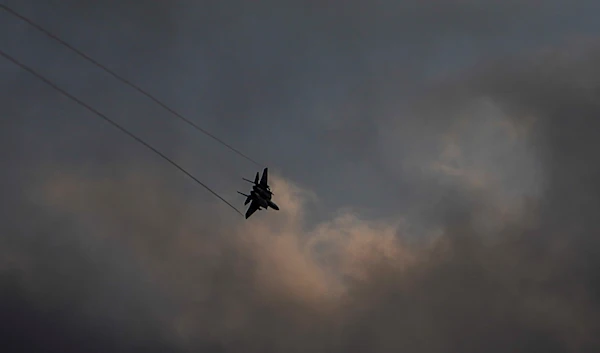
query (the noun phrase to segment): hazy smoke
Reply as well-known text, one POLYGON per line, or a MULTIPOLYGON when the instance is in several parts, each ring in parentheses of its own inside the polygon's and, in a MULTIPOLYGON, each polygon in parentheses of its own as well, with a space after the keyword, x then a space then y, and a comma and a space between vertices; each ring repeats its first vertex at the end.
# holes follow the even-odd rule
MULTIPOLYGON (((314 222, 310 211, 327 205, 327 194, 301 187, 273 170, 272 183, 281 212, 258 213, 246 223, 214 200, 203 197, 186 179, 84 115, 83 111, 5 63, 0 68, 3 78, 0 155, 5 169, 0 175, 1 204, 0 227, 0 308, 5 324, 0 337, 6 352, 416 352, 599 352, 600 292, 598 221, 600 186, 597 130, 600 48, 594 39, 577 44, 495 60, 416 88, 401 106, 393 102, 398 76, 381 75, 368 84, 360 80, 361 65, 343 61, 359 92, 380 89, 378 94, 350 106, 326 105, 331 113, 312 118, 311 125, 333 126, 349 112, 363 111, 354 118, 356 131, 340 126, 327 143, 317 138, 306 143, 287 132, 294 128, 302 136, 296 120, 265 115, 258 126, 232 127, 238 110, 259 114, 264 97, 258 94, 242 110, 236 101, 247 92, 228 91, 258 63, 230 60, 231 76, 211 93, 234 108, 223 120, 207 119, 207 124, 251 146, 259 131, 288 133, 287 151, 268 152, 268 146, 259 146, 288 173, 302 168, 306 174, 333 171, 327 163, 338 157, 351 161, 361 128, 371 132, 364 142, 363 159, 322 181, 321 187, 334 189, 344 182, 354 184, 346 192, 373 190, 402 201, 382 219, 347 210, 314 222), (316 147, 336 146, 335 154, 316 154, 297 160, 287 156, 316 147)), ((122 91, 104 77, 91 75, 88 67, 64 53, 65 65, 57 59, 37 60, 43 70, 109 114, 118 114, 128 125, 174 155, 185 149, 178 129, 144 101, 122 91), (58 75, 69 70, 79 70, 81 77, 58 75)), ((148 4, 143 15, 132 2, 111 2, 104 13, 129 8, 104 35, 118 41, 120 29, 130 26, 139 35, 163 25, 162 55, 145 55, 146 51, 158 51, 147 38, 125 51, 134 58, 148 57, 147 67, 137 67, 111 51, 103 58, 138 78, 153 67, 154 81, 164 91, 186 86, 186 79, 169 77, 174 70, 160 65, 181 59, 166 50, 179 44, 177 17, 182 10, 148 4)), ((364 37, 351 37, 344 48, 373 54, 367 39, 382 38, 394 21, 377 21, 385 15, 353 1, 337 19, 321 9, 314 21, 330 36, 350 28, 369 28, 364 37)), ((403 24, 435 33, 434 28, 458 28, 469 34, 488 24, 483 7, 468 22, 452 21, 476 6, 467 0, 441 24, 435 11, 416 6, 410 13, 431 23, 403 24)), ((86 4, 60 12, 70 20, 53 19, 58 29, 89 28, 72 17, 89 16, 98 23, 107 23, 86 4)), ((201 27, 224 27, 232 38, 253 21, 224 23, 227 12, 214 4, 201 27)), ((229 189, 235 188, 229 165, 190 163, 192 167, 229 189)), ((302 102, 316 106, 343 96, 361 97, 361 93, 326 93, 316 98, 305 85, 302 102)), ((16 46, 17 40, 2 36, 3 43, 27 61, 42 50, 16 46)), ((559 17, 546 8, 531 18, 548 27, 559 17)), ((308 73, 317 81, 315 67, 292 65, 296 84, 308 73)), ((253 90, 273 89, 274 76, 257 76, 253 90)), ((223 47, 203 64, 210 66, 227 56, 223 47)), ((310 62, 315 63, 321 46, 307 45, 310 62)), ((219 44, 216 35, 200 36, 205 47, 219 44)), ((507 23, 509 10, 494 21, 507 23)), ((285 28, 303 28, 299 20, 285 28)), ((490 25, 489 39, 499 34, 490 25)), ((16 22, 5 22, 7 28, 17 28, 16 22)), ((283 89, 265 96, 285 95, 283 89)), ((375 197, 361 200, 368 207, 375 197)), ((101 30, 90 25, 89 35, 101 30)), ((411 71, 409 60, 401 71, 411 71)), ((286 62, 282 53, 275 62, 286 62)), ((31 13, 41 16, 32 4, 31 13)), ((114 45, 126 47, 124 39, 114 45)))

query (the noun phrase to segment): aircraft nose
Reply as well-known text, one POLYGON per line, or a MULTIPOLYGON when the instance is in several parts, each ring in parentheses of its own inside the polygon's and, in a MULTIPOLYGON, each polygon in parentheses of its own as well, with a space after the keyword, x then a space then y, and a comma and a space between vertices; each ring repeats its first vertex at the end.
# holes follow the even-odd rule
POLYGON ((272 208, 276 210, 279 210, 279 207, 274 203, 272 203, 272 208))

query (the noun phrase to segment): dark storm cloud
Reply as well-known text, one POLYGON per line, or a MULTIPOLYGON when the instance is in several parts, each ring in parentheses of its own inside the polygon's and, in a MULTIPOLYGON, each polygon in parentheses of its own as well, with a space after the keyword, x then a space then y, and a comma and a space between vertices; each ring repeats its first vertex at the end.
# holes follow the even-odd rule
MULTIPOLYGON (((102 6, 95 2, 87 2, 75 8, 78 12, 61 23, 41 14, 37 19, 45 21, 71 42, 160 97, 179 111, 258 160, 271 166, 325 195, 331 208, 364 202, 374 205, 374 214, 405 207, 421 196, 412 185, 421 177, 411 178, 394 173, 390 165, 409 158, 410 147, 399 148, 393 160, 381 157, 380 134, 393 121, 403 120, 402 131, 422 131, 444 119, 406 118, 406 109, 426 78, 435 79, 441 74, 454 72, 480 60, 544 44, 552 44, 562 37, 580 33, 592 33, 597 27, 597 1, 582 1, 571 3, 560 1, 544 2, 543 7, 536 2, 410 2, 380 1, 375 5, 365 1, 339 2, 216 2, 174 3, 168 11, 156 2, 127 2, 102 6), (373 185, 373 192, 352 189, 361 184, 373 185)), ((165 123, 168 114, 114 82, 110 77, 95 74, 86 63, 75 66, 84 75, 64 75, 54 66, 55 78, 63 80, 109 114, 116 114, 155 140, 164 140, 155 125, 130 117, 137 115, 157 121, 161 129, 188 129, 183 125, 165 123), (79 83, 84 77, 96 89, 102 81, 110 95, 87 92, 79 83)), ((226 162, 222 169, 236 171, 237 177, 254 173, 254 166, 234 158, 220 146, 188 132, 192 138, 180 143, 174 135, 160 147, 170 150, 177 142, 184 145, 187 159, 211 159, 214 154, 226 162)), ((420 134, 400 133, 396 139, 411 141, 420 134)), ((53 12, 67 14, 70 8, 63 5, 53 12)), ((54 47, 47 43, 44 52, 54 47)), ((432 147, 436 141, 426 141, 432 147)))
MULTIPOLYGON (((543 171, 544 203, 545 220, 573 226, 578 223, 585 226, 581 230, 593 226, 596 230, 597 224, 593 215, 600 206, 597 199, 598 189, 597 177, 600 171, 594 162, 597 146, 593 131, 600 127, 596 117, 600 112, 597 102, 600 84, 598 80, 600 45, 597 40, 583 40, 525 55, 515 55, 501 62, 488 64, 469 74, 454 80, 429 97, 440 103, 431 109, 436 113, 442 110, 455 111, 477 99, 488 98, 501 109, 516 127, 531 125, 528 132, 531 148, 536 149, 543 171)), ((428 104, 426 98, 422 104, 428 104)))
POLYGON ((3 350, 10 352, 32 352, 42 350, 50 352, 110 351, 164 351, 169 338, 164 336, 160 319, 165 303, 160 294, 151 294, 156 290, 116 244, 94 238, 94 232, 103 232, 100 228, 88 232, 80 226, 78 221, 59 216, 31 202, 28 177, 20 173, 19 177, 3 182, 2 218, 0 230, 0 244, 2 260, 0 264, 1 290, 0 301, 2 315, 6 320, 2 334, 3 350))
MULTIPOLYGON (((171 351, 161 320, 166 301, 156 291, 116 245, 100 241, 95 243, 91 234, 84 231, 73 221, 56 216, 32 203, 30 198, 32 181, 52 177, 62 161, 89 170, 99 169, 121 151, 130 150, 131 143, 114 135, 110 129, 88 117, 89 113, 7 62, 2 62, 1 159, 4 165, 0 180, 2 198, 1 227, 1 313, 6 320, 1 339, 4 352, 21 352, 142 351, 171 351)), ((8 5, 59 34, 74 33, 75 44, 94 44, 111 48, 101 59, 129 53, 140 53, 149 45, 141 33, 156 30, 160 35, 154 38, 170 38, 173 33, 169 7, 149 5, 142 14, 129 2, 102 3, 82 2, 39 2, 9 1, 8 5), (137 47, 123 45, 124 34, 142 37, 137 47), (108 14, 113 16, 110 21, 104 20, 108 14)), ((111 90, 107 79, 90 73, 90 67, 22 23, 2 11, 2 49, 29 64, 77 95, 101 97, 115 105, 123 92, 111 90), (62 77, 55 71, 62 71, 62 77)), ((131 99, 121 99, 120 108, 126 108, 131 99)))
POLYGON ((539 141, 543 152, 543 164, 549 180, 546 201, 554 210, 548 214, 548 219, 568 217, 568 223, 575 224, 580 222, 590 231, 598 231, 598 225, 595 214, 600 208, 600 204, 597 196, 600 192, 598 180, 600 169, 594 161, 597 156, 598 143, 593 134, 600 126, 597 117, 600 113, 598 102, 600 91, 599 73, 600 45, 595 41, 553 50, 531 58, 525 66, 518 67, 516 63, 487 75, 479 87, 482 93, 491 95, 518 119, 528 115, 533 116, 537 121, 539 141))
MULTIPOLYGON (((594 2, 561 3, 507 2, 484 6, 479 2, 419 2, 411 8, 382 1, 377 7, 358 2, 290 2, 290 11, 266 2, 235 7, 221 2, 210 3, 201 11, 172 11, 157 2, 146 2, 144 10, 134 1, 61 5, 60 18, 50 16, 34 2, 12 2, 99 55, 101 60, 150 86, 188 112, 196 112, 208 126, 258 150, 306 186, 317 182, 324 188, 356 194, 360 202, 370 204, 359 189, 375 195, 382 179, 417 190, 407 204, 424 196, 419 209, 430 226, 441 226, 445 233, 431 245, 403 246, 403 232, 370 220, 325 220, 315 229, 304 225, 300 210, 306 212, 285 183, 276 186, 283 210, 266 221, 256 218, 242 227, 212 204, 191 201, 187 182, 123 139, 85 119, 86 113, 25 75, 3 65, 1 156, 10 168, 2 175, 0 305, 8 326, 0 338, 10 351, 43 351, 370 352, 414 351, 423 352, 597 352, 599 323, 598 224, 597 138, 598 52, 593 41, 576 50, 557 45, 555 52, 521 55, 464 75, 441 86, 423 87, 421 80, 433 72, 445 72, 437 49, 421 42, 447 34, 477 38, 449 60, 463 63, 521 48, 549 33, 546 44, 554 44, 554 34, 588 31, 594 2), (437 179, 399 173, 388 157, 426 163, 439 153, 432 145, 482 96, 498 106, 517 124, 530 115, 537 120, 525 139, 539 152, 544 178, 543 193, 522 209, 523 217, 503 222, 503 228, 491 237, 478 231, 473 222, 483 209, 496 209, 489 190, 441 185, 437 179), (390 130, 398 125, 399 150, 380 157, 377 128, 390 130), (380 159, 380 175, 370 175, 360 160, 345 165, 359 151, 365 160, 380 159), (315 106, 331 113, 333 122, 323 122, 324 114, 307 118, 315 106), (312 240, 325 242, 324 250, 305 245, 312 240), (260 140, 263 132, 274 134, 270 145, 260 140), (323 152, 331 144, 338 148, 330 155, 323 152), (521 36, 522 29, 532 24, 538 25, 521 36), (417 85, 411 95, 398 96, 417 85), (136 47, 126 36, 137 36, 136 47), (317 134, 330 127, 333 134, 317 134)), ((145 102, 57 48, 54 57, 44 50, 56 48, 33 33, 2 39, 11 49, 112 115, 116 115, 169 152, 210 146, 181 139, 172 125, 145 102)), ((195 153, 180 152, 192 165, 216 179, 220 171, 206 169, 195 153)), ((207 158, 229 172, 233 169, 215 149, 207 158)), ((23 29, 19 24, 2 16, 2 27, 23 29)), ((452 48, 453 37, 441 41, 452 48)))
MULTIPOLYGON (((282 350, 330 352, 366 351, 381 352, 409 349, 426 352, 478 351, 505 352, 594 352, 599 346, 594 332, 598 328, 597 299, 592 293, 594 272, 578 270, 576 258, 582 254, 579 247, 569 249, 567 245, 574 245, 568 237, 547 237, 542 224, 533 229, 517 224, 507 227, 500 238, 486 238, 473 231, 465 214, 450 219, 444 236, 431 245, 413 248, 383 238, 387 231, 368 221, 329 223, 319 234, 309 234, 293 223, 274 225, 270 222, 248 225, 236 231, 234 227, 198 221, 198 209, 181 218, 181 212, 169 212, 171 188, 134 172, 132 176, 98 180, 67 175, 47 182, 50 193, 43 203, 92 234, 86 236, 87 242, 96 237, 113 240, 133 263, 142 264, 138 277, 150 276, 157 287, 149 293, 146 286, 121 288, 138 300, 151 297, 162 291, 172 300, 169 306, 159 302, 161 308, 168 308, 167 319, 157 321, 174 325, 165 329, 167 338, 179 333, 178 347, 218 347, 228 352, 278 352, 282 350), (334 282, 315 262, 316 253, 301 245, 305 240, 324 237, 337 255, 326 258, 335 272, 349 276, 342 293, 335 287, 334 282), (135 187, 141 181, 155 192, 140 199, 135 187)), ((97 295, 102 299, 114 290, 115 286, 108 286, 97 295)), ((285 199, 289 190, 278 184, 280 198, 285 199)), ((121 271, 129 272, 132 265, 118 261, 121 271)), ((137 324, 128 321, 127 328, 144 332, 137 324)), ((294 206, 294 202, 282 204, 287 211, 294 206)), ((134 310, 136 306, 127 303, 125 309, 134 310)), ((77 271, 92 272, 84 266, 77 271)), ((57 270, 54 265, 49 267, 51 273, 57 270)), ((91 300, 89 293, 81 299, 91 300)))
MULTIPOLYGON (((175 21, 172 17, 174 8, 149 4, 142 12, 120 12, 132 8, 131 2, 109 2, 99 7, 97 2, 77 2, 77 6, 73 6, 76 2, 71 2, 65 6, 64 2, 47 2, 40 4, 33 2, 13 1, 6 4, 48 29, 125 76, 136 75, 139 70, 150 70, 163 64, 159 49, 165 47, 164 41, 174 37, 174 30, 166 31, 160 27, 173 27, 175 21), (156 50, 156 54, 148 57, 140 64, 132 65, 127 58, 143 56, 148 50, 156 50), (108 14, 113 15, 107 19, 108 14)), ((117 115, 119 121, 131 119, 128 115, 134 112, 147 116, 146 124, 156 127, 149 119, 152 115, 150 108, 133 109, 141 105, 131 91, 114 82, 114 78, 103 73, 27 24, 2 10, 2 37, 3 50, 32 67, 56 82, 60 86, 108 114, 112 115, 111 107, 119 107, 117 115)), ((44 136, 62 136, 76 143, 77 139, 93 138, 102 123, 91 122, 86 111, 51 89, 27 73, 21 71, 9 63, 3 63, 2 67, 10 81, 7 82, 12 89, 7 91, 5 106, 14 107, 15 113, 23 117, 18 123, 27 129, 32 121, 39 120, 31 125, 40 127, 37 131, 55 130, 46 134, 38 133, 36 139, 52 140, 44 136), (36 100, 22 94, 24 90, 36 89, 36 100), (51 114, 51 118, 46 119, 38 118, 42 114, 51 114), (95 131, 91 135, 88 130, 95 131)), ((160 70, 154 74, 160 76, 160 70)))
MULTIPOLYGON (((391 164, 408 159, 413 151, 410 147, 423 131, 433 130, 437 133, 447 127, 442 114, 425 119, 421 116, 408 117, 408 107, 426 79, 436 81, 441 75, 454 73, 479 61, 542 45, 552 45, 563 37, 597 30, 597 23, 591 14, 597 11, 598 3, 591 1, 568 2, 558 1, 539 3, 535 1, 486 2, 466 1, 448 3, 431 1, 402 3, 395 1, 310 2, 306 1, 278 2, 264 1, 248 3, 215 2, 182 16, 178 44, 186 50, 174 56, 199 79, 186 82, 184 91, 198 93, 198 103, 183 103, 196 107, 217 132, 235 138, 235 143, 270 165, 276 165, 284 173, 325 195, 330 207, 367 202, 379 213, 407 206, 400 199, 414 203, 429 186, 419 188, 419 193, 407 192, 421 176, 412 179, 392 172, 391 164), (393 159, 381 157, 380 132, 400 120, 397 139, 409 141, 396 150, 393 159), (368 193, 355 185, 371 185, 368 193)), ((431 148, 437 143, 428 139, 424 144, 431 148)))

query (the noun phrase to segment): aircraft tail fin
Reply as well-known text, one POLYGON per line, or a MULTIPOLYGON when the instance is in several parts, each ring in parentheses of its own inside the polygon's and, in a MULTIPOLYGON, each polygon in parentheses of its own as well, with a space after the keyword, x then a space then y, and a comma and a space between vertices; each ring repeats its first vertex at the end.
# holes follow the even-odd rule
POLYGON ((259 172, 257 172, 255 177, 254 184, 258 184, 259 182, 259 172))

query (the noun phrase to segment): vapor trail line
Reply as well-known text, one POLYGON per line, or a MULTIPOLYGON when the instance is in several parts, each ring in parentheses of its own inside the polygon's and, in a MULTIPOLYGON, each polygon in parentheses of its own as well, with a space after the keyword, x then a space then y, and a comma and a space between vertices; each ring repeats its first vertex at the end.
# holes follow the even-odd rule
POLYGON ((65 96, 71 99, 124 133, 149 149, 158 155, 185 174, 197 183, 202 186, 241 215, 244 216, 238 209, 214 191, 168 157, 155 148, 114 121, 77 98, 66 91, 62 89, 45 77, 26 65, 22 63, 5 52, 0 49, 0 55, 9 61, 13 63, 36 77, 65 96))
POLYGON ((86 54, 77 49, 56 35, 47 30, 30 19, 3 4, 0 4, 2 9, 20 19, 61 44, 79 55, 93 64, 111 75, 123 83, 129 86, 153 101, 160 106, 188 124, 197 130, 217 141, 237 154, 260 167, 264 167, 262 164, 249 157, 243 153, 196 124, 175 111, 146 91, 108 68, 86 54))

